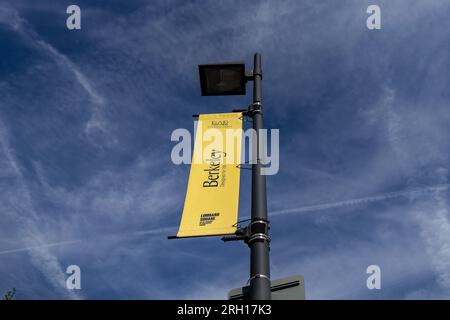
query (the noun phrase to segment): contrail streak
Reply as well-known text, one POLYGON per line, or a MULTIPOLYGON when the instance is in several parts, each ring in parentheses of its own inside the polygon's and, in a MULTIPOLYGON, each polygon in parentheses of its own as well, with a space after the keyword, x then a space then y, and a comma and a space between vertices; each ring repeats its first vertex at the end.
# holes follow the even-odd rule
POLYGON ((412 190, 400 191, 382 194, 374 196, 352 199, 341 201, 322 204, 280 210, 270 211, 270 217, 275 216, 294 213, 300 213, 318 211, 325 210, 333 208, 349 206, 379 201, 406 196, 417 195, 439 191, 448 190, 450 186, 450 184, 443 184, 412 190))
MULTIPOLYGON (((368 197, 358 198, 341 201, 302 207, 280 210, 270 211, 270 217, 290 214, 294 214, 319 211, 340 207, 356 205, 373 202, 382 201, 389 199, 407 196, 417 195, 448 190, 450 187, 450 183, 421 188, 382 194, 368 197)), ((125 233, 121 235, 115 234, 101 236, 83 240, 79 239, 47 244, 36 246, 0 251, 0 255, 12 253, 22 252, 30 250, 39 249, 45 247, 52 247, 68 245, 96 239, 114 236, 127 237, 132 236, 155 235, 167 234, 177 229, 176 225, 168 227, 158 228, 139 231, 134 231, 129 233, 125 233)))
POLYGON ((93 237, 82 239, 77 239, 39 245, 20 248, 0 251, 0 255, 23 252, 45 248, 62 246, 76 244, 84 242, 94 241, 98 241, 99 239, 113 237, 127 237, 149 235, 157 235, 169 233, 174 231, 177 228, 175 227, 168 227, 151 229, 139 231, 135 231, 127 233, 121 234, 109 234, 93 237))
POLYGON ((69 241, 65 241, 61 242, 53 243, 46 244, 33 246, 22 248, 0 251, 0 255, 2 255, 12 253, 22 252, 31 250, 35 249, 39 249, 53 247, 67 245, 78 243, 82 242, 82 240, 73 240, 69 241))

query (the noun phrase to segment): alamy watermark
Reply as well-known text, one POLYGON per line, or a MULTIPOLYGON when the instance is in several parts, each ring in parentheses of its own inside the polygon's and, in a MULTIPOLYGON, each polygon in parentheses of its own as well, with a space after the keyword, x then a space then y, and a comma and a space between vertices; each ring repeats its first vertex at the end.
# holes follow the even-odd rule
POLYGON ((203 133, 203 137, 197 137, 196 148, 203 150, 203 154, 196 154, 193 158, 192 149, 192 135, 190 131, 184 128, 179 128, 174 130, 171 135, 171 140, 178 143, 172 148, 171 157, 172 162, 177 165, 184 164, 202 164, 210 158, 211 154, 211 149, 220 150, 227 155, 225 161, 226 164, 255 164, 259 158, 262 164, 261 174, 266 175, 274 175, 278 173, 279 169, 279 129, 260 129, 258 138, 255 130, 252 128, 245 130, 228 128, 224 130, 220 130, 213 128, 209 128, 205 130, 201 130, 201 122, 195 120, 194 125, 194 132, 203 133), (241 157, 238 160, 235 152, 239 137, 242 137, 241 157), (259 142, 257 147, 256 141, 259 142))
POLYGON ((381 270, 379 266, 377 265, 371 265, 367 267, 366 272, 366 273, 371 275, 367 278, 366 285, 369 290, 377 289, 381 289, 381 270))
POLYGON ((371 15, 368 17, 366 21, 366 25, 369 30, 377 30, 381 29, 381 10, 379 6, 377 5, 371 5, 367 8, 366 12, 371 15))
POLYGON ((77 265, 71 265, 67 267, 66 272, 66 273, 70 275, 67 279, 66 282, 66 288, 70 290, 80 290, 81 288, 81 270, 79 266, 77 265))
MULTIPOLYGON (((78 5, 72 4, 67 7, 66 12, 69 15, 66 20, 66 25, 67 29, 72 30, 81 30, 81 10, 78 5)), ((380 6, 371 4, 367 8, 365 13, 370 14, 366 21, 366 25, 369 30, 377 30, 381 29, 381 11, 380 6)))
POLYGON ((66 14, 70 14, 66 20, 66 25, 67 29, 72 30, 80 30, 81 28, 81 10, 79 6, 77 5, 69 5, 66 10, 66 14))

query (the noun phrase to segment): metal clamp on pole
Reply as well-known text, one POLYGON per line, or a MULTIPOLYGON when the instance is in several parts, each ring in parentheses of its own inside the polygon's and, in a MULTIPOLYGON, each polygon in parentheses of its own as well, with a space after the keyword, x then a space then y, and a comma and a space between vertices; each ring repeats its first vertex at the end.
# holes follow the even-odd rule
POLYGON ((249 246, 252 242, 257 241, 267 241, 268 244, 271 240, 270 236, 269 236, 264 233, 255 233, 257 234, 252 234, 247 240, 246 242, 249 246))
POLYGON ((262 104, 259 102, 254 102, 253 104, 248 107, 247 115, 251 117, 252 117, 257 113, 263 114, 262 113, 262 104))
POLYGON ((266 275, 261 274, 257 274, 248 279, 247 284, 248 286, 252 280, 258 278, 264 278, 268 280, 269 282, 270 280, 270 278, 266 275))
POLYGON ((267 234, 270 228, 269 221, 258 218, 256 219, 251 221, 251 222, 249 226, 252 232, 255 233, 263 233, 267 234))

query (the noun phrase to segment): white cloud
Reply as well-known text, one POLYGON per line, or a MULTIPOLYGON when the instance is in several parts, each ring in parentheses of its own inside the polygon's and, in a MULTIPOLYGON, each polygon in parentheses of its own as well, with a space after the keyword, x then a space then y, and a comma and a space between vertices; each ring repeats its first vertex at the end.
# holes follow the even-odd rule
MULTIPOLYGON (((447 198, 447 193, 440 191, 436 191, 431 199, 425 202, 419 202, 415 207, 412 213, 413 218, 416 220, 420 228, 420 234, 425 244, 429 258, 436 272, 438 278, 437 280, 442 289, 447 293, 447 298, 450 297, 448 293, 450 289, 450 232, 449 209, 447 198)), ((443 170, 443 177, 446 179, 447 170, 443 170)))

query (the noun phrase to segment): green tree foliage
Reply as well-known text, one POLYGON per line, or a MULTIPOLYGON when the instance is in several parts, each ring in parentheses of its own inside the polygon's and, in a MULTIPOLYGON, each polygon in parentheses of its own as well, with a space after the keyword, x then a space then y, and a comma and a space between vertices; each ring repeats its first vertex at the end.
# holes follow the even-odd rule
POLYGON ((14 297, 16 293, 16 289, 14 287, 13 289, 7 292, 4 296, 4 300, 13 300, 14 297))

